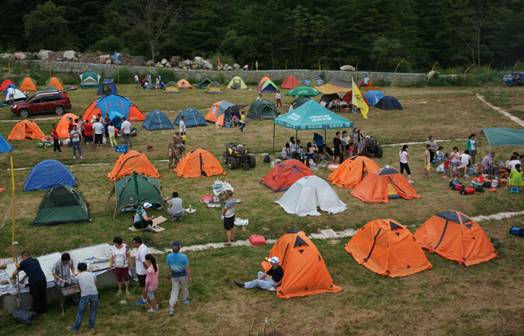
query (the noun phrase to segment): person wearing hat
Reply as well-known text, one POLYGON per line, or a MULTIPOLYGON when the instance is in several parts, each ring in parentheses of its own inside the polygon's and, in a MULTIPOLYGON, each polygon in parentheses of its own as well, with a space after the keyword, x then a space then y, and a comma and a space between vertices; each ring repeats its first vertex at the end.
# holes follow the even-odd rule
POLYGON ((133 220, 133 226, 137 229, 145 229, 150 228, 153 224, 153 217, 148 215, 146 211, 146 209, 150 209, 152 206, 152 204, 146 201, 143 205, 138 207, 133 220))
POLYGON ((274 291, 280 286, 282 279, 284 275, 284 271, 280 265, 280 261, 278 257, 274 256, 265 260, 271 264, 271 267, 266 273, 259 271, 257 275, 257 279, 247 282, 243 282, 235 280, 234 283, 239 287, 248 289, 257 288, 270 291, 274 291))
POLYGON ((175 240, 172 244, 172 252, 166 257, 166 261, 168 268, 168 279, 171 279, 172 287, 169 302, 169 316, 173 316, 175 313, 175 305, 177 301, 180 290, 182 290, 183 296, 183 303, 187 305, 190 303, 189 298, 189 286, 190 276, 189 261, 187 255, 183 253, 180 253, 181 243, 175 240))

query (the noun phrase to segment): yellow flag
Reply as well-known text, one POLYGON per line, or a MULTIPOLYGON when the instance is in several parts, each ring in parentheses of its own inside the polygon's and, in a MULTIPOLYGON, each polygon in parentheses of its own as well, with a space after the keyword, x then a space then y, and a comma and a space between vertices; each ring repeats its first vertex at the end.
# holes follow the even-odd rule
POLYGON ((369 108, 361 92, 358 87, 355 83, 353 79, 352 82, 352 104, 360 109, 362 116, 366 119, 367 119, 369 108))

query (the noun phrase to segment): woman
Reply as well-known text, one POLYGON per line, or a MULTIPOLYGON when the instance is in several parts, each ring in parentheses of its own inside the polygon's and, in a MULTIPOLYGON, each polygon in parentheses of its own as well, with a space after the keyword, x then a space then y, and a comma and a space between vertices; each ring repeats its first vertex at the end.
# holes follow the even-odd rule
POLYGON ((467 142, 466 147, 469 152, 470 157, 471 155, 471 160, 473 164, 476 163, 477 143, 476 139, 476 135, 474 133, 469 135, 467 142))
POLYGON ((230 245, 231 243, 235 241, 235 234, 234 230, 235 214, 236 199, 234 199, 232 190, 228 190, 225 192, 226 198, 224 204, 224 208, 222 214, 224 229, 226 232, 226 239, 227 237, 226 245, 230 245))
POLYGON ((453 147, 453 150, 449 157, 450 163, 450 167, 451 175, 453 178, 457 176, 457 170, 460 165, 461 160, 461 156, 459 152, 458 147, 453 147))
POLYGON ((399 152, 400 162, 400 172, 402 175, 405 170, 408 177, 409 184, 410 183, 414 183, 414 182, 411 177, 411 173, 409 165, 409 160, 408 145, 403 145, 401 151, 399 152))
POLYGON ((130 295, 129 290, 129 265, 130 253, 127 245, 123 241, 121 237, 118 236, 113 239, 112 255, 111 253, 109 264, 110 263, 109 269, 114 268, 116 277, 117 286, 118 290, 116 294, 118 297, 122 292, 122 285, 124 285, 126 295, 130 295))

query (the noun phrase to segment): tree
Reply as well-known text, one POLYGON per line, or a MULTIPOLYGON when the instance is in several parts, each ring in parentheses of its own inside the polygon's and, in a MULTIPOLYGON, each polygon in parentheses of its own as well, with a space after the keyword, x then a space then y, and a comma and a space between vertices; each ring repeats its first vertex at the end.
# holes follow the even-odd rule
POLYGON ((70 46, 70 38, 67 27, 68 24, 64 17, 65 11, 65 7, 61 6, 57 6, 51 1, 49 1, 44 4, 37 6, 35 10, 24 16, 24 23, 25 35, 28 42, 28 48, 31 50, 47 49, 58 50, 70 46))

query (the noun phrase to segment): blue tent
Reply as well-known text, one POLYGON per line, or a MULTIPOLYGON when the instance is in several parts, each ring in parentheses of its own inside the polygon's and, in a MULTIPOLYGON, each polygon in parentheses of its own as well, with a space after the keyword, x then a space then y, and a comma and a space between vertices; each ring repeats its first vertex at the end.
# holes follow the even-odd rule
POLYGON ((145 120, 141 126, 146 129, 151 131, 155 130, 174 129, 174 127, 172 123, 166 115, 165 113, 157 109, 151 112, 147 115, 145 120))
POLYGON ((207 125, 207 123, 205 119, 199 110, 193 107, 188 107, 184 109, 177 115, 177 116, 175 120, 175 125, 178 125, 180 120, 181 116, 184 116, 184 119, 186 127, 208 126, 207 125))
POLYGON ((386 110, 403 110, 402 106, 398 100, 394 97, 390 96, 384 96, 375 106, 375 107, 386 110))
POLYGON ((117 95, 117 89, 115 84, 113 80, 111 79, 105 79, 105 80, 99 83, 98 88, 97 94, 100 95, 117 95))
POLYGON ((375 90, 371 90, 364 93, 364 96, 369 106, 375 106, 381 99, 385 97, 385 96, 383 91, 375 90))
POLYGON ((12 152, 12 146, 0 133, 0 153, 7 153, 12 152))
POLYGON ((71 186, 76 186, 76 180, 75 178, 68 168, 58 161, 54 160, 44 160, 35 165, 29 174, 24 185, 24 191, 44 190, 53 188, 53 187, 61 184, 71 186))

